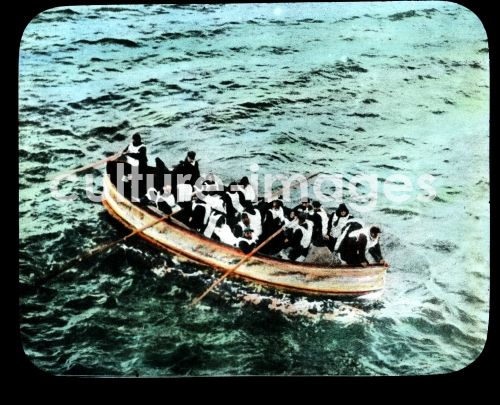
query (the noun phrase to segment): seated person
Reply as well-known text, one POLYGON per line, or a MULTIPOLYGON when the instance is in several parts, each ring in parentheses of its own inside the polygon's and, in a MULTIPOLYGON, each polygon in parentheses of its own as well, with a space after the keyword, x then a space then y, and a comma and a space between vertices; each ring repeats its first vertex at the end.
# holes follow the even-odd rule
POLYGON ((250 253, 256 246, 256 239, 251 228, 245 228, 243 231, 243 237, 238 238, 236 243, 235 246, 238 247, 246 254, 250 253))
POLYGON ((262 219, 260 211, 257 209, 255 209, 251 202, 247 201, 245 205, 245 211, 244 211, 248 216, 250 220, 250 225, 253 230, 253 235, 257 238, 259 238, 262 233, 262 219))
POLYGON ((197 160, 195 160, 196 154, 194 151, 189 151, 185 159, 178 164, 173 170, 175 176, 180 174, 186 176, 186 181, 184 181, 194 187, 196 182, 200 176, 200 172, 197 160))
POLYGON ((336 210, 330 216, 328 224, 328 229, 327 233, 328 241, 327 245, 329 249, 333 252, 337 240, 340 236, 344 227, 353 216, 349 214, 349 210, 344 203, 341 203, 336 210))
POLYGON ((163 193, 161 194, 153 187, 149 188, 146 194, 146 198, 159 210, 166 214, 171 214, 172 212, 176 212, 180 210, 180 207, 176 203, 175 198, 171 192, 171 186, 166 184, 163 188, 163 193))
POLYGON ((312 241, 313 245, 318 247, 325 246, 327 243, 328 217, 326 211, 321 207, 321 203, 318 201, 313 201, 312 205, 313 207, 313 214, 308 217, 311 219, 314 225, 313 232, 312 241))
POLYGON ((222 216, 218 221, 213 233, 214 236, 215 234, 220 242, 232 246, 237 246, 239 238, 236 237, 229 226, 226 222, 226 217, 222 216))
POLYGON ((249 228, 251 227, 249 215, 245 212, 244 211, 241 215, 241 219, 235 226, 233 230, 236 237, 242 237, 244 229, 249 228))
POLYGON ((382 256, 380 248, 379 239, 381 232, 380 228, 376 226, 371 226, 349 231, 342 240, 338 249, 339 256, 343 263, 353 266, 361 266, 365 267, 369 264, 365 254, 370 253, 376 263, 386 265, 386 263, 382 256))
POLYGON ((287 242, 290 249, 288 255, 284 254, 281 257, 294 261, 300 262, 304 261, 309 251, 312 239, 313 225, 312 220, 306 219, 308 215, 304 212, 299 212, 298 217, 298 222, 290 238, 287 242))
POLYGON ((204 200, 199 198, 195 195, 193 195, 191 211, 191 215, 188 222, 188 226, 195 230, 199 232, 206 228, 211 211, 210 207, 204 200))
POLYGON ((240 180, 239 184, 240 186, 240 190, 243 194, 246 201, 246 203, 251 202, 251 203, 255 202, 256 198, 256 193, 253 187, 250 183, 248 179, 249 178, 245 176, 240 180))

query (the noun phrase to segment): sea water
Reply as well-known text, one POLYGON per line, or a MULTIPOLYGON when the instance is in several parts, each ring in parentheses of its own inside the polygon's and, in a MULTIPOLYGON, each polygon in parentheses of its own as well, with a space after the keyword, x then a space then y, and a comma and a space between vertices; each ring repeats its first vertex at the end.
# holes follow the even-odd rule
MULTIPOLYGON (((20 45, 19 90, 20 330, 25 355, 39 368, 52 374, 129 376, 212 375, 412 375, 444 373, 463 369, 480 355, 487 337, 489 306, 489 56, 487 36, 478 18, 468 9, 450 2, 350 3, 81 6, 50 9, 35 17, 27 26, 20 45), (29 287, 36 278, 81 253, 124 235, 100 204, 88 199, 84 173, 55 185, 48 177, 98 160, 124 148, 135 131, 141 133, 152 165, 156 156, 170 166, 185 158, 187 150, 196 150, 202 173, 215 172, 226 183, 246 175, 322 173, 341 176, 342 187, 325 186, 323 193, 333 197, 323 204, 329 213, 343 200, 355 216, 382 227, 381 246, 389 265, 384 293, 379 299, 342 301, 312 298, 265 289, 238 280, 227 280, 195 309, 188 311, 185 306, 217 277, 213 271, 161 252, 139 240, 130 240, 60 275, 38 290, 29 287), (348 182, 360 174, 376 178, 369 209, 355 202, 348 182), (384 192, 385 182, 395 174, 409 180, 404 203, 384 192)), ((102 168, 86 173, 96 181, 89 189, 100 194, 102 168)))

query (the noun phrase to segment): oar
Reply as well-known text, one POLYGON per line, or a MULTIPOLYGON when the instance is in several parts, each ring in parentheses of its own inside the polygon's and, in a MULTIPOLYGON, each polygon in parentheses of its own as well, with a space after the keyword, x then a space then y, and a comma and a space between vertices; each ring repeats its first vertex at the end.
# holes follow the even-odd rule
POLYGON ((49 177, 49 180, 53 180, 57 178, 64 177, 80 172, 87 170, 91 168, 95 168, 109 161, 114 160, 121 156, 123 152, 117 152, 116 154, 92 163, 86 165, 69 171, 63 172, 53 176, 49 177))
POLYGON ((145 225, 142 227, 135 230, 124 237, 115 241, 110 242, 106 244, 93 249, 88 252, 78 256, 68 262, 64 265, 37 280, 33 286, 38 287, 43 284, 76 265, 89 258, 116 245, 121 242, 123 242, 133 236, 153 226, 162 221, 168 219, 172 215, 174 215, 181 211, 184 208, 182 208, 174 213, 168 214, 156 219, 150 223, 145 225))
MULTIPOLYGON (((194 307, 214 288, 219 284, 232 273, 248 260, 270 241, 284 230, 284 228, 280 228, 263 242, 240 260, 237 264, 228 270, 217 280, 199 296, 191 302, 190 307, 194 307)), ((319 171, 306 177, 306 181, 311 179, 319 174, 319 171)), ((279 192, 272 193, 271 200, 279 196, 282 190, 279 192)))
POLYGON ((269 242, 280 233, 282 232, 284 228, 280 228, 263 242, 242 258, 236 265, 229 269, 217 280, 208 288, 200 295, 191 302, 190 307, 194 307, 214 288, 219 284, 232 273, 235 271, 243 264, 247 261, 269 242))

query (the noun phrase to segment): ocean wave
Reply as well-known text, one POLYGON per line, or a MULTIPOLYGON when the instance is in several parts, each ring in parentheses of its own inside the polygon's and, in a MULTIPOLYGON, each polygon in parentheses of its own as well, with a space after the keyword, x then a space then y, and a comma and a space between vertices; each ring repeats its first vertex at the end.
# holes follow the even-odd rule
POLYGON ((74 41, 73 44, 79 44, 100 45, 118 45, 132 48, 141 47, 138 43, 128 39, 114 38, 102 38, 95 40, 89 40, 85 39, 74 41))

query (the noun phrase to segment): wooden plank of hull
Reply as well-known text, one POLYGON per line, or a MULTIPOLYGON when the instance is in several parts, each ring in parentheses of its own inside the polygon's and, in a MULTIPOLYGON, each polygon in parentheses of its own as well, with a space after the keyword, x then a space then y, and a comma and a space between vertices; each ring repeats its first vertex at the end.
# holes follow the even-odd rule
MULTIPOLYGON (((271 258, 266 256, 256 255, 234 272, 234 276, 243 278, 266 286, 312 294, 331 295, 362 295, 381 290, 384 286, 386 267, 378 265, 371 265, 365 268, 361 267, 333 267, 319 266, 313 263, 300 263, 271 258)), ((200 264, 207 265, 219 271, 227 271, 244 257, 243 251, 206 238, 199 234, 176 224, 171 221, 163 221, 149 228, 139 235, 145 239, 157 246, 175 254, 184 256, 189 260, 200 264)), ((104 178, 104 195, 103 204, 113 217, 130 229, 136 229, 155 220, 157 216, 133 204, 119 193, 106 174, 104 178)))

